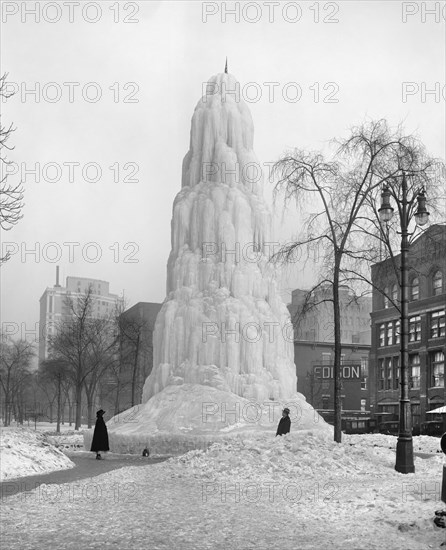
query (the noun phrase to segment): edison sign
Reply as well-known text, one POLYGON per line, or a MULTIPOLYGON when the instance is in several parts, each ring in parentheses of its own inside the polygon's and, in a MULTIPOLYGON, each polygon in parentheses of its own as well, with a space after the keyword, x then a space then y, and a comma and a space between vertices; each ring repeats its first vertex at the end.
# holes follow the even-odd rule
MULTIPOLYGON (((361 379, 361 369, 360 365, 341 365, 341 378, 346 379, 361 379)), ((334 366, 314 366, 314 377, 322 379, 334 379, 334 366)))

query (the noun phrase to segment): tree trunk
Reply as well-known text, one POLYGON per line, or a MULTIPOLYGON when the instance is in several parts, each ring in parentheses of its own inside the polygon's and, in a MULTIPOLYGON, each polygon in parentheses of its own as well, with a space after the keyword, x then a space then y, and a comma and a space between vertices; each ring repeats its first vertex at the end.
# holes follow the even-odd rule
POLYGON ((335 264, 333 284, 333 302, 335 346, 334 353, 334 441, 340 443, 342 439, 342 398, 341 369, 341 338, 340 315, 339 286, 339 277, 340 259, 335 258, 335 264))
POLYGON ((82 384, 78 383, 76 384, 75 393, 75 430, 79 430, 81 426, 82 416, 82 384))
POLYGON ((90 428, 92 427, 92 423, 93 417, 92 418, 93 410, 93 400, 88 397, 88 394, 87 397, 87 404, 88 424, 88 428, 90 428))
POLYGON ((61 414, 61 374, 59 374, 58 376, 58 380, 57 401, 57 420, 56 433, 60 434, 61 414))
POLYGON ((120 410, 119 409, 120 403, 119 399, 120 395, 120 381, 119 377, 118 377, 116 389, 115 403, 114 406, 114 415, 115 415, 119 414, 120 410))

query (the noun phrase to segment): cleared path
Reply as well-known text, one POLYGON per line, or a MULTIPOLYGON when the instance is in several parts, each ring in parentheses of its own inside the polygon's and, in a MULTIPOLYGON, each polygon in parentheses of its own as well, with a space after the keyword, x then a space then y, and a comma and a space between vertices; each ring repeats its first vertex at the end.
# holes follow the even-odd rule
POLYGON ((31 476, 22 477, 14 480, 4 481, 0 483, 0 497, 1 501, 15 494, 31 491, 43 484, 60 484, 73 482, 88 478, 94 477, 110 471, 130 466, 145 466, 162 462, 168 457, 159 458, 155 458, 132 455, 124 455, 109 453, 106 454, 104 460, 95 460, 95 453, 83 452, 66 452, 67 456, 77 465, 74 468, 52 472, 47 474, 39 474, 31 476))

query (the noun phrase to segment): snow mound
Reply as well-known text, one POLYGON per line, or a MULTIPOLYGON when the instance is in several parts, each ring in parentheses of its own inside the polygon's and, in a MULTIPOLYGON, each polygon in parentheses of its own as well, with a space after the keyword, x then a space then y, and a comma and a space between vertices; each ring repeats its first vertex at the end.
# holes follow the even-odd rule
MULTIPOLYGON (((214 443, 226 439, 231 440, 237 437, 249 437, 255 432, 266 433, 268 438, 274 437, 283 407, 288 406, 293 430, 311 430, 332 436, 333 430, 307 402, 303 396, 297 393, 285 401, 266 400, 262 402, 253 401, 212 387, 195 384, 170 385, 155 395, 146 403, 136 406, 113 418, 107 422, 111 450, 115 452, 140 454, 147 446, 152 454, 169 455, 185 453, 193 449, 206 449, 214 443)), ((86 450, 90 448, 93 430, 87 430, 84 434, 84 446, 86 450)))
POLYGON ((35 474, 49 473, 54 471, 72 468, 76 465, 64 454, 59 450, 50 444, 46 436, 42 434, 26 428, 8 428, 0 428, 0 453, 1 457, 0 466, 0 481, 3 481, 35 474))
MULTIPOLYGON (((364 437, 367 437, 367 444, 373 446, 386 448, 394 450, 396 449, 397 441, 397 437, 392 435, 378 434, 367 434, 366 436, 362 435, 344 435, 343 437, 344 441, 352 445, 364 444, 364 437)), ((417 452, 430 454, 441 453, 440 438, 426 435, 413 436, 413 450, 415 454, 417 452)))
MULTIPOLYGON (((192 451, 180 457, 175 457, 168 460, 173 470, 173 475, 180 477, 191 475, 209 481, 236 479, 247 481, 297 480, 331 477, 329 478, 359 479, 368 476, 377 478, 396 477, 403 475, 394 470, 395 460, 395 450, 376 446, 365 436, 356 436, 363 439, 361 444, 355 445, 345 442, 339 444, 333 441, 332 436, 325 433, 308 430, 294 432, 281 437, 275 437, 271 434, 253 433, 248 437, 226 440, 213 444, 207 451, 199 450, 192 451)), ((436 468, 441 471, 442 456, 438 455, 428 459, 415 458, 415 465, 417 473, 430 472, 436 468)))

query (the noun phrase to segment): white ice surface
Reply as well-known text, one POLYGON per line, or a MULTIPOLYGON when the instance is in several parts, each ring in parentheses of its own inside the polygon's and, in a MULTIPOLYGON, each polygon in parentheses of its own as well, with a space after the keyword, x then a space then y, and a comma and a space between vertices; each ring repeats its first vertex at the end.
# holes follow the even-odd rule
POLYGON ((271 252, 270 214, 263 197, 263 179, 258 161, 253 150, 253 124, 249 110, 243 100, 225 90, 234 90, 238 83, 231 74, 219 74, 210 79, 207 93, 197 104, 192 120, 190 148, 183 162, 182 188, 174 200, 172 223, 172 245, 167 268, 167 297, 158 315, 154 332, 154 367, 144 386, 143 403, 168 386, 187 383, 205 385, 249 399, 263 400, 288 398, 296 392, 296 372, 293 357, 293 338, 288 311, 278 292, 275 271, 268 259, 271 252))
MULTIPOLYGON (((247 429, 275 431, 280 414, 266 425, 263 417, 249 426, 243 421, 236 427, 215 418, 203 422, 203 407, 214 402, 218 410, 255 403, 262 408, 266 402, 282 403, 294 398, 305 413, 294 429, 308 429, 316 421, 321 429, 330 430, 296 391, 297 378, 294 360, 293 331, 288 310, 282 300, 277 285, 277 271, 268 260, 272 252, 270 212, 263 198, 263 175, 253 149, 253 124, 249 110, 243 100, 226 91, 235 89, 238 83, 231 74, 219 74, 210 79, 206 95, 197 104, 192 119, 190 148, 183 162, 182 188, 174 200, 172 222, 172 246, 167 267, 167 295, 156 321, 153 338, 153 369, 145 383, 141 405, 107 421, 112 452, 141 452, 145 446, 155 447, 154 452, 169 454, 206 446, 211 438, 247 429)), ((85 447, 91 443, 91 431, 85 434, 85 447)))

